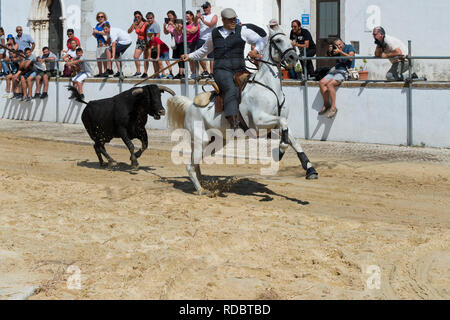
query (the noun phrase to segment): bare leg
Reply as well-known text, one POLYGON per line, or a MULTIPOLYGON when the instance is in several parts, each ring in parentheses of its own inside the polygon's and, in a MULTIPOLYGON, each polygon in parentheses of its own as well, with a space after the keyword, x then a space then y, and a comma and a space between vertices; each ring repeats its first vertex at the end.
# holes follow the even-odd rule
POLYGON ((340 85, 340 82, 335 80, 331 80, 327 85, 327 86, 331 101, 331 110, 336 110, 336 87, 340 85))
MULTIPOLYGON (((39 74, 36 78, 36 89, 35 93, 38 94, 40 94, 42 85, 42 81, 43 77, 40 75, 39 74)), ((44 92, 46 92, 45 89, 44 92)))
POLYGON ((147 59, 144 62, 144 73, 148 73, 149 65, 149 61, 148 61, 150 54, 150 50, 152 49, 149 49, 144 51, 144 59, 147 59))
POLYGON ((324 78, 323 79, 319 81, 320 91, 324 101, 324 105, 325 107, 329 107, 330 106, 329 102, 330 98, 328 88, 328 84, 330 81, 324 78))
MULTIPOLYGON (((139 59, 143 51, 139 49, 137 49, 135 50, 134 59, 139 59)), ((135 61, 136 68, 136 72, 139 73, 140 73, 141 67, 140 63, 142 62, 139 61, 135 61)))
POLYGON ((49 84, 49 78, 47 74, 44 74, 43 79, 44 87, 43 91, 44 90, 43 92, 47 93, 48 92, 49 84))

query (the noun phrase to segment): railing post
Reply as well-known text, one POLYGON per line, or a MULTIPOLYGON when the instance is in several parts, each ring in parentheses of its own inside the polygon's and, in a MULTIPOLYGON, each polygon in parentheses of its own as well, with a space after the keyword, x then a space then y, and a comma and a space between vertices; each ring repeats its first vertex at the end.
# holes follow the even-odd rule
MULTIPOLYGON (((412 129, 413 131, 412 114, 413 114, 412 109, 412 60, 408 58, 408 75, 409 73, 408 81, 407 102, 407 145, 410 146, 413 144, 413 134, 412 129)), ((412 56, 411 44, 411 40, 409 40, 408 43, 408 57, 412 56)))
MULTIPOLYGON (((185 82, 184 80, 185 86, 185 96, 189 97, 189 63, 187 60, 185 63, 185 82)), ((183 31, 183 38, 184 54, 188 54, 187 45, 187 33, 183 31)), ((185 16, 186 8, 186 0, 182 0, 182 16, 185 16)), ((187 30, 186 25, 186 19, 183 19, 183 30, 187 30)))
POLYGON ((200 67, 199 61, 197 61, 195 62, 196 66, 196 70, 195 87, 195 96, 199 95, 198 94, 199 77, 199 73, 200 67))
POLYGON ((56 121, 58 124, 59 120, 59 58, 55 61, 56 65, 56 78, 55 82, 56 86, 56 121))
POLYGON ((123 75, 123 69, 122 58, 122 54, 120 54, 119 57, 120 72, 119 77, 119 92, 122 93, 122 89, 123 75))
MULTIPOLYGON (((304 114, 304 129, 305 139, 309 139, 309 119, 308 98, 308 82, 307 67, 306 69, 307 64, 307 60, 303 59, 304 63, 304 87, 303 94, 304 114)), ((303 58, 307 58, 306 52, 306 48, 304 48, 303 51, 303 58)))

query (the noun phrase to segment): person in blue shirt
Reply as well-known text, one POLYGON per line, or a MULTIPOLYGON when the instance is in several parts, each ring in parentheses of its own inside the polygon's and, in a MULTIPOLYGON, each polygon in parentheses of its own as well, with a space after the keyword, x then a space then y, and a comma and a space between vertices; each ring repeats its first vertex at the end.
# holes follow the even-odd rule
MULTIPOLYGON (((336 114, 338 110, 336 107, 336 87, 340 85, 344 81, 348 79, 348 68, 354 68, 355 63, 355 59, 337 59, 335 67, 330 70, 324 78, 319 81, 320 91, 324 100, 324 104, 322 108, 319 112, 319 116, 327 113, 327 118, 333 118, 336 114)), ((347 57, 355 55, 355 51, 352 45, 347 45, 340 39, 335 39, 332 44, 330 44, 328 51, 328 56, 345 56, 347 57)))
POLYGON ((21 25, 16 27, 17 36, 15 37, 15 41, 18 45, 18 50, 22 50, 23 52, 26 48, 30 48, 32 53, 35 49, 35 45, 34 41, 30 35, 26 34, 23 33, 23 29, 21 25))
POLYGON ((107 68, 107 60, 106 62, 107 57, 106 50, 108 49, 108 45, 104 35, 103 29, 103 25, 108 22, 106 13, 102 12, 98 12, 96 16, 97 23, 95 27, 92 34, 96 39, 97 43, 97 47, 96 54, 97 59, 104 59, 104 61, 98 61, 97 64, 99 73, 94 77, 101 77, 103 73, 103 68, 106 72, 107 68))

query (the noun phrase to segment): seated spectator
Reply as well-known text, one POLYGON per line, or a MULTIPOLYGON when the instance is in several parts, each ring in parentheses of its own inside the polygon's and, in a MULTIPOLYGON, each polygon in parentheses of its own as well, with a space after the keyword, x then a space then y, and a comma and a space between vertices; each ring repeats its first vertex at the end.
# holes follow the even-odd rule
MULTIPOLYGON (((184 53, 183 29, 183 20, 179 19, 177 19, 174 26, 173 26, 169 23, 166 27, 167 31, 173 36, 176 44, 176 46, 173 50, 173 58, 179 59, 184 53)), ((185 65, 185 61, 178 62, 179 72, 174 78, 175 79, 181 79, 185 77, 184 71, 185 65)))
POLYGON ((76 41, 77 45, 77 47, 80 47, 81 45, 80 40, 76 37, 74 35, 74 30, 72 29, 68 29, 67 32, 68 39, 66 43, 68 50, 72 49, 71 48, 71 41, 74 40, 76 41))
MULTIPOLYGON (((335 116, 338 110, 336 107, 336 87, 340 85, 344 81, 348 79, 348 68, 354 68, 355 63, 354 59, 338 59, 334 68, 331 69, 324 78, 319 81, 320 90, 325 104, 319 112, 320 115, 324 114, 328 111, 327 117, 332 118, 335 116)), ((352 45, 347 45, 340 39, 336 39, 333 43, 329 45, 327 56, 345 56, 347 57, 355 55, 355 51, 352 45)))
POLYGON ((45 70, 41 63, 37 60, 36 56, 32 54, 31 48, 26 48, 24 52, 26 58, 21 62, 19 66, 19 70, 14 77, 19 77, 22 89, 23 96, 21 100, 29 102, 32 98, 32 91, 33 83, 37 75, 39 75, 45 70))
POLYGON ((36 90, 34 98, 39 98, 44 99, 48 97, 49 77, 56 77, 57 73, 55 60, 57 59, 56 55, 51 52, 48 47, 43 47, 43 55, 37 60, 41 63, 45 64, 46 69, 43 73, 36 76, 36 90), (42 96, 41 91, 42 81, 44 85, 42 96))
POLYGON ((385 34, 385 29, 381 27, 377 27, 373 29, 373 36, 377 45, 375 52, 375 56, 383 58, 389 58, 392 65, 386 75, 386 79, 389 81, 403 81, 403 75, 408 69, 409 65, 408 60, 403 57, 407 55, 408 51, 406 46, 403 42, 396 38, 385 34))
POLYGON ((69 67, 68 62, 69 62, 75 58, 76 58, 76 50, 78 47, 76 40, 73 39, 70 44, 71 46, 70 50, 63 50, 61 55, 63 59, 66 63, 64 67, 63 76, 64 77, 72 77, 72 71, 69 67))
MULTIPOLYGON (((129 35, 134 30, 136 33, 138 38, 136 44, 135 52, 134 55, 134 59, 139 59, 144 52, 144 59, 148 59, 148 54, 146 37, 147 37, 146 33, 147 27, 148 29, 149 24, 143 17, 142 13, 139 11, 134 11, 134 21, 128 30, 129 35)), ((140 71, 141 69, 140 61, 135 61, 136 69, 136 73, 132 76, 136 77, 142 75, 140 71)))
POLYGON ((165 60, 169 59, 169 49, 167 45, 158 37, 157 38, 155 33, 152 33, 148 35, 149 39, 149 51, 151 51, 154 47, 156 50, 156 56, 151 58, 157 61, 153 61, 153 65, 155 72, 159 74, 153 77, 157 78, 161 78, 165 76, 163 75, 159 75, 160 70, 163 68, 163 63, 159 60, 165 60))
MULTIPOLYGON (((132 39, 126 32, 121 29, 117 28, 112 28, 108 22, 103 25, 103 31, 107 38, 107 40, 111 45, 107 51, 108 67, 107 71, 102 75, 106 77, 113 74, 112 67, 112 60, 117 59, 130 47, 132 43, 132 39)), ((120 61, 116 60, 116 64, 118 72, 113 77, 119 77, 121 73, 120 61)))
POLYGON ((107 15, 103 12, 98 12, 96 18, 98 22, 96 26, 93 30, 92 34, 96 39, 97 43, 96 58, 99 59, 105 59, 105 61, 97 61, 98 70, 98 74, 94 77, 101 77, 103 74, 103 68, 106 72, 107 68, 107 60, 106 62, 107 56, 106 51, 108 47, 107 42, 104 36, 103 30, 103 26, 106 21, 107 23, 107 15))
MULTIPOLYGON (((14 76, 18 71, 19 67, 19 63, 21 62, 23 58, 20 55, 10 51, 8 59, 7 64, 9 71, 8 75, 6 77, 6 92, 5 97, 8 98, 17 98, 19 95, 20 87, 17 80, 13 80, 14 76)), ((18 51, 22 54, 24 53, 22 52, 18 51)))
MULTIPOLYGON (((301 23, 298 19, 291 22, 291 29, 290 37, 293 46, 299 48, 301 57, 305 56, 304 55, 304 50, 306 50, 306 57, 312 57, 316 55, 316 46, 310 32, 307 29, 301 28, 301 23)), ((315 75, 315 73, 313 65, 312 60, 307 60, 306 65, 307 72, 309 77, 313 78, 315 75)), ((291 78, 296 78, 295 74, 295 70, 290 69, 291 78)), ((300 60, 303 70, 305 70, 305 62, 302 60, 300 60)))
MULTIPOLYGON (((69 62, 69 66, 77 70, 77 74, 72 78, 73 85, 78 91, 81 95, 82 99, 84 99, 83 88, 83 83, 86 78, 92 77, 93 72, 91 67, 85 60, 83 56, 83 52, 82 48, 76 48, 76 58, 69 62)), ((73 99, 72 95, 69 99, 73 99)))
MULTIPOLYGON (((197 21, 194 21, 194 17, 195 17, 192 11, 188 10, 187 12, 186 10, 186 26, 187 38, 188 46, 187 44, 188 52, 188 53, 192 53, 192 52, 196 51, 196 45, 199 38, 200 33, 200 29, 197 21)), ((196 72, 196 65, 195 61, 189 61, 189 65, 192 73, 191 75, 191 79, 195 79, 197 76, 195 72, 196 72)))

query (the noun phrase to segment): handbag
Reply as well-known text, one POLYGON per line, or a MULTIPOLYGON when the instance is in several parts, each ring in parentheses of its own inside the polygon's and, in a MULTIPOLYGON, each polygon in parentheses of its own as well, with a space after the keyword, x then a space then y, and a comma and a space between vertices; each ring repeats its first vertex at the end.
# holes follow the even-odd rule
POLYGON ((177 45, 173 36, 171 36, 170 42, 170 46, 173 50, 175 49, 177 45))

